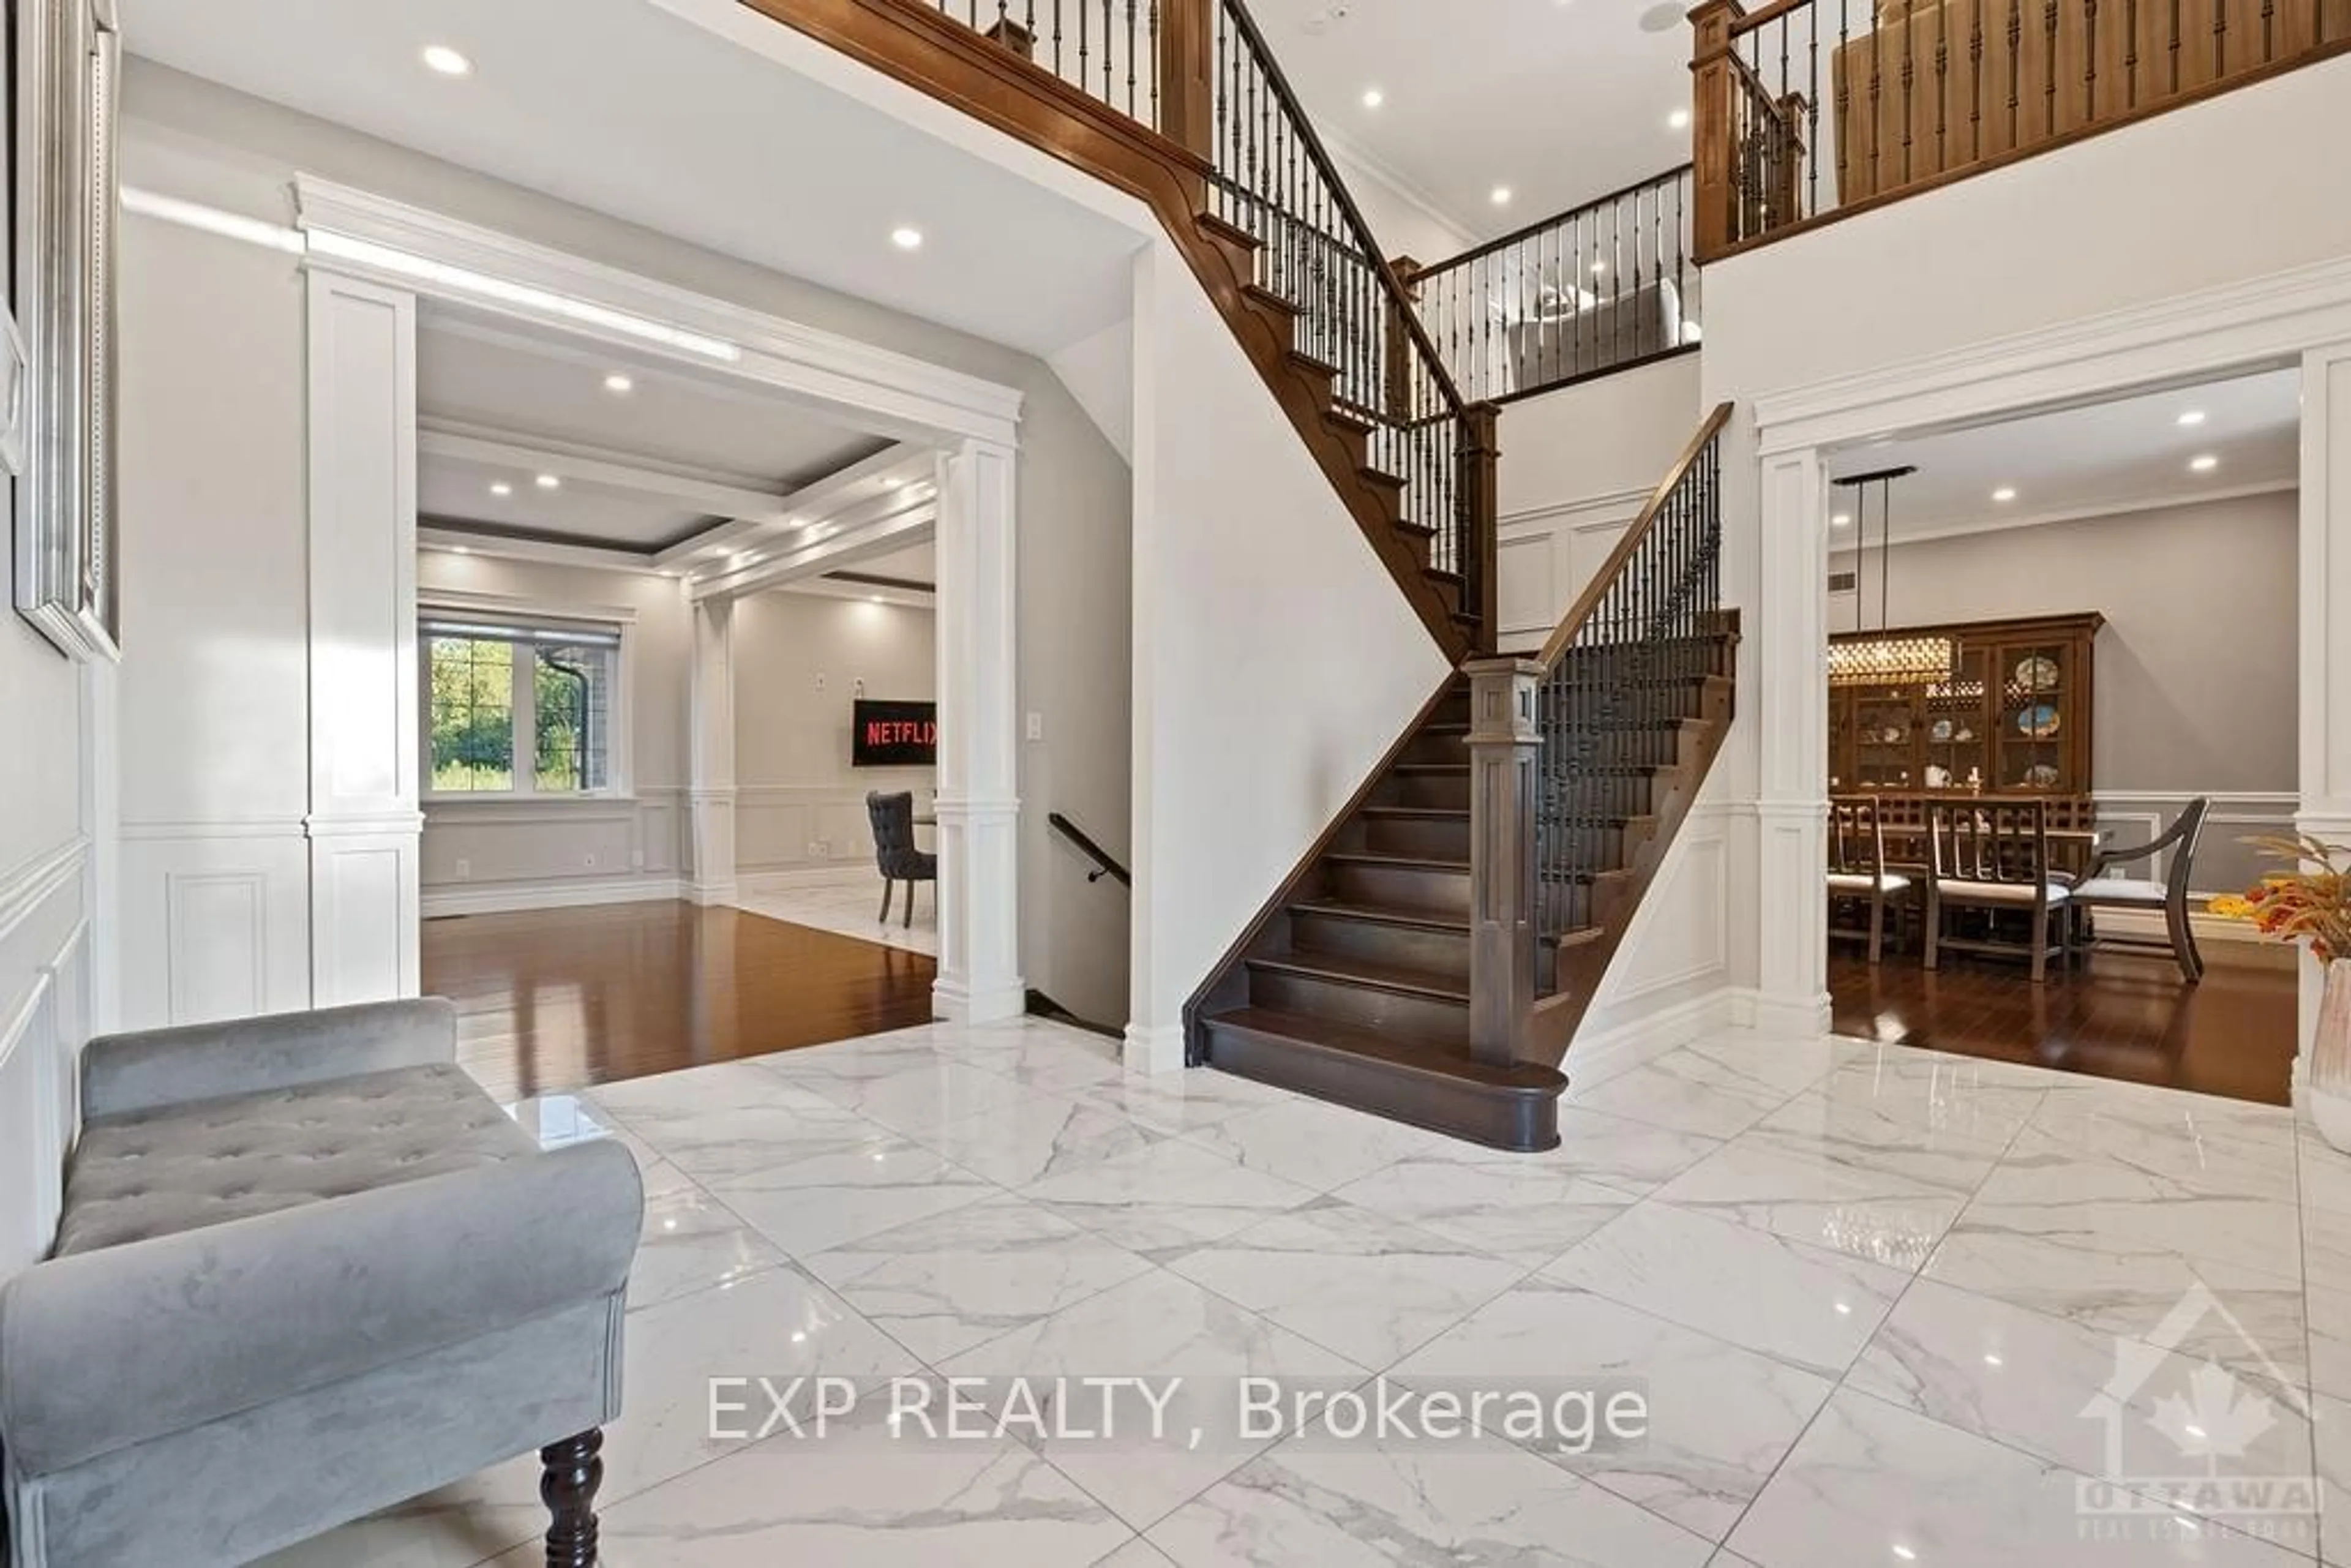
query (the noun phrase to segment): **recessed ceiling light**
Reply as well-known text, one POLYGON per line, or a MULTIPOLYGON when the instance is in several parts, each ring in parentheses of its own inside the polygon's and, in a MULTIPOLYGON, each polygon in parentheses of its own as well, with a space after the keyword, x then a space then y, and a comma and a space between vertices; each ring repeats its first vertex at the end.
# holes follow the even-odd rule
POLYGON ((451 77, 465 77, 472 72, 474 67, 468 57, 455 48, 436 44, 425 47, 421 54, 423 63, 435 73, 451 77))
POLYGON ((1850 526, 1853 520, 1852 516, 1846 513, 1839 513, 1833 516, 1832 520, 1833 527, 1843 528, 1850 526))
POLYGON ((876 604, 881 604, 885 602, 883 596, 879 594, 875 594, 869 596, 870 602, 876 604))
POLYGON ((489 487, 490 493, 495 497, 503 497, 511 496, 513 487, 511 484, 502 481, 491 484, 489 487))
POLYGON ((603 385, 607 391, 616 394, 625 394, 632 392, 634 383, 632 377, 624 373, 615 372, 605 376, 603 385))
POLYGON ((2012 487, 2003 486, 1993 490, 1991 498, 1996 502, 2004 504, 2014 501, 2017 497, 2018 492, 2012 487))
POLYGON ((1506 185, 1499 185, 1493 188, 1490 197, 1492 204, 1499 206, 1510 204, 1515 193, 1510 187, 1506 185))
POLYGON ((1691 113, 1687 108, 1673 110, 1669 114, 1667 121, 1669 129, 1677 131, 1687 129, 1691 121, 1691 113))
POLYGON ((551 474, 539 474, 535 480, 536 485, 539 489, 551 490, 560 488, 561 480, 558 476, 551 474))
POLYGON ((2199 473, 2211 472, 2219 466, 2220 460, 2216 455, 2208 454, 2199 455, 2193 458, 2189 465, 2191 471, 2199 473))
POLYGON ((886 489, 897 489, 903 487, 906 482, 904 478, 893 476, 883 477, 881 481, 882 486, 886 489))
POLYGON ((2187 410, 2178 416, 2177 423, 2183 427, 2192 427, 2200 425, 2205 423, 2207 416, 2203 410, 2187 410))
POLYGON ((896 247, 909 252, 920 249, 925 241, 921 230, 909 226, 901 226, 892 230, 891 241, 896 247))
POLYGON ((460 545, 452 547, 452 553, 461 556, 470 554, 469 547, 460 545))
POLYGON ((1384 93, 1378 88, 1366 89, 1362 97, 1362 103, 1366 109, 1376 110, 1383 106, 1384 99, 1384 93))

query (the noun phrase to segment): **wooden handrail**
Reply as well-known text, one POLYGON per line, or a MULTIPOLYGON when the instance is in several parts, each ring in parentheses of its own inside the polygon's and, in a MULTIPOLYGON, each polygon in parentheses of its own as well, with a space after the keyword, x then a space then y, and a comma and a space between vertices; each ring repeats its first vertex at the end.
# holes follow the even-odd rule
POLYGON ((1545 644, 1537 660, 1548 669, 1555 667, 1605 597, 1614 581, 1656 523, 1672 495, 1681 486, 1708 444, 1719 434, 1732 414, 1733 405, 1728 402, 1717 405, 1656 489, 1642 511, 1591 579, 1545 644))
POLYGON ((1088 834, 1062 814, 1057 811, 1049 813, 1049 824, 1071 841, 1098 868, 1089 873, 1088 882, 1097 882, 1105 874, 1130 889, 1133 885, 1130 873, 1104 850, 1088 834))

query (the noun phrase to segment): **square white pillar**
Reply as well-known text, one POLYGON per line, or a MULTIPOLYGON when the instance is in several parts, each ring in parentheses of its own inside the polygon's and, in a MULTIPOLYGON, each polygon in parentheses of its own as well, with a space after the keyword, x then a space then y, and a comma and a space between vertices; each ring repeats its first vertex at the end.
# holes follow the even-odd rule
POLYGON ((689 702, 689 893, 695 903, 718 905, 731 902, 737 893, 736 839, 736 716, 732 634, 734 601, 714 598, 694 605, 689 702))

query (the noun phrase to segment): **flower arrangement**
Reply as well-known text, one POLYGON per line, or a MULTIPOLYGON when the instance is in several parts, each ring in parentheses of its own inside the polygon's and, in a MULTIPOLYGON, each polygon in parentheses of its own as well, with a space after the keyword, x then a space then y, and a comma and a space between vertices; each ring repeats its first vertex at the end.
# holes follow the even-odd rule
POLYGON ((2264 877, 2260 884, 2241 895, 2224 895, 2211 901, 2210 912, 2225 917, 2250 919, 2261 934, 2290 942, 2309 938, 2314 956, 2325 966, 2351 955, 2351 850, 2303 835, 2250 841, 2266 854, 2294 868, 2264 877))

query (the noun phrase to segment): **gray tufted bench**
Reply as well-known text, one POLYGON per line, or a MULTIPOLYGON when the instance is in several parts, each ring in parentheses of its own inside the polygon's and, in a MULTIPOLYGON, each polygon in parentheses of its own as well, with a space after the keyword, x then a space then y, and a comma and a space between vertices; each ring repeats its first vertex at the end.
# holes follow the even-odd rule
POLYGON ((642 1226, 643 1187, 632 1156, 614 1143, 543 1152, 455 1065, 455 1009, 426 999, 101 1039, 82 1058, 83 1129, 68 1170, 65 1210, 51 1259, 0 1286, 0 1486, 12 1568, 188 1568, 239 1563, 538 1448, 547 1467, 548 1563, 575 1568, 594 1563, 601 1427, 618 1415, 625 1283, 642 1226))

